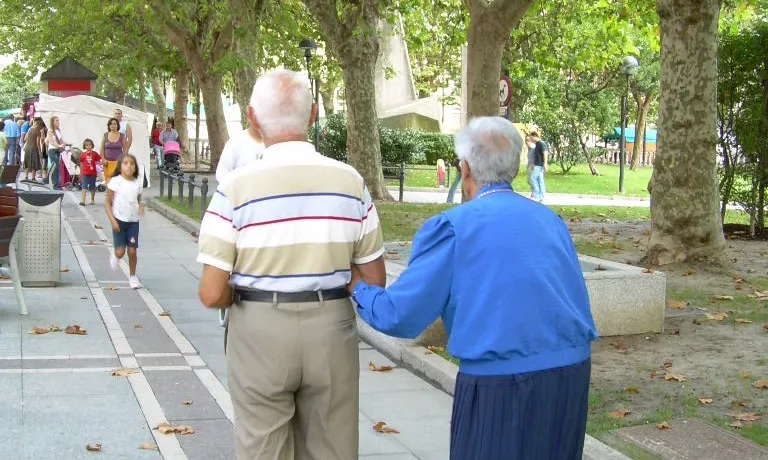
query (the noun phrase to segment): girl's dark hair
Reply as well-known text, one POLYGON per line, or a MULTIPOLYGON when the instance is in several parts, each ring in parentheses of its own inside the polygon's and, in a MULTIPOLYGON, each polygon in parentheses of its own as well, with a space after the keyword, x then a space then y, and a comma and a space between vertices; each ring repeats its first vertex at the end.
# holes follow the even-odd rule
POLYGON ((5 125, 5 121, 0 120, 0 130, 4 130, 5 125))
POLYGON ((132 159, 135 166, 133 176, 134 179, 138 179, 138 163, 136 157, 130 153, 126 153, 121 156, 118 161, 118 166, 113 173, 112 177, 116 177, 121 175, 122 160, 127 157, 132 159))
POLYGON ((86 149, 86 144, 89 143, 90 143, 92 147, 95 147, 94 141, 89 138, 86 138, 83 142, 83 149, 86 149))
POLYGON ((120 124, 119 122, 116 118, 112 117, 108 119, 107 126, 107 130, 109 133, 110 126, 113 121, 117 124, 118 130, 118 132, 120 128, 120 124))

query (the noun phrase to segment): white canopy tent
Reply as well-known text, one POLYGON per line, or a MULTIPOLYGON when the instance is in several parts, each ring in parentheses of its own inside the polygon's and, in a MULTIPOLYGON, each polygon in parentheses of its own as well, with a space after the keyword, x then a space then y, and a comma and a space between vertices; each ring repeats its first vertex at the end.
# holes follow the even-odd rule
POLYGON ((62 98, 41 94, 40 100, 35 107, 35 115, 41 117, 48 124, 50 117, 55 116, 59 117, 63 141, 81 149, 84 139, 89 138, 94 141, 97 150, 100 145, 107 128, 107 122, 117 108, 122 110, 124 122, 128 122, 132 131, 132 145, 129 152, 137 157, 139 167, 140 181, 146 179, 148 186, 150 182, 149 168, 151 164, 149 140, 153 115, 145 112, 90 96, 84 95, 62 98))

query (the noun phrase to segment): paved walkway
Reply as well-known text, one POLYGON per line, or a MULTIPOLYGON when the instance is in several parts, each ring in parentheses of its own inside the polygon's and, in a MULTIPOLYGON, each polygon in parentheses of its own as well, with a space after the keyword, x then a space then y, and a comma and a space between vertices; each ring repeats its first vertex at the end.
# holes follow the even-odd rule
MULTIPOLYGON (((102 228, 109 228, 101 206, 82 208, 76 205, 74 195, 65 195, 62 252, 62 284, 55 288, 24 289, 30 314, 21 318, 12 295, 0 295, 0 456, 5 460, 102 458, 115 459, 232 459, 232 409, 227 390, 226 364, 223 352, 223 329, 217 324, 216 313, 201 307, 196 296, 200 268, 195 261, 196 239, 150 210, 142 221, 138 273, 146 288, 136 291, 127 288, 127 265, 112 273, 107 260, 111 244, 102 228), (65 326, 76 324, 87 330, 87 335, 68 335, 59 331, 36 336, 28 333, 35 327, 65 326), (163 435, 151 429, 161 422, 190 425, 196 433, 188 435, 163 435), (113 369, 133 368, 136 372, 126 377, 111 376, 113 369), (102 444, 101 455, 85 451, 86 444, 102 444), (159 450, 139 450, 145 442, 159 450)), ((395 365, 363 342, 360 346, 360 453, 362 459, 399 460, 446 460, 448 456, 451 398, 401 367, 385 373, 369 371, 368 364, 395 365), (399 430, 400 434, 377 434, 371 427, 380 420, 399 430)), ((8 281, 0 281, 0 289, 10 294, 8 281)))

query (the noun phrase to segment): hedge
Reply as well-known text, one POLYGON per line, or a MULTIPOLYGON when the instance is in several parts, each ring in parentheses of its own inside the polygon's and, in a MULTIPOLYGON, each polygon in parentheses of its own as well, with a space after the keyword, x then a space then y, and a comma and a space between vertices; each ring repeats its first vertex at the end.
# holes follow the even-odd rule
MULTIPOLYGON (((425 164, 434 165, 440 157, 448 163, 454 159, 453 145, 455 136, 447 134, 424 132, 413 129, 398 130, 379 125, 380 146, 383 166, 393 166, 398 165, 403 161, 407 164, 425 164)), ((334 114, 325 118, 324 122, 321 127, 319 152, 324 155, 347 163, 348 155, 346 146, 347 136, 347 125, 345 117, 340 114, 334 114)), ((314 139, 314 129, 310 128, 309 139, 314 139)))

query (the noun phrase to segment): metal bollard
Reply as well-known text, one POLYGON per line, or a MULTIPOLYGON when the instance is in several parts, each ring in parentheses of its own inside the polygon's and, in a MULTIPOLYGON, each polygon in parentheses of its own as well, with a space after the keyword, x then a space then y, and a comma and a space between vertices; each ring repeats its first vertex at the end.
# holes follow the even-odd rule
POLYGON ((167 196, 169 201, 172 200, 173 196, 173 191, 174 177, 169 171, 168 178, 168 192, 167 196))
POLYGON ((399 177, 399 202, 403 202, 404 193, 405 173, 405 162, 401 162, 399 177))
POLYGON ((193 208, 193 204, 195 187, 195 174, 191 174, 189 179, 188 188, 188 210, 191 212, 193 208))
POLYGON ((164 193, 164 176, 165 178, 164 172, 161 168, 159 171, 159 182, 160 180, 159 187, 159 191, 160 197, 162 200, 164 193))
POLYGON ((200 216, 201 221, 205 214, 207 207, 208 182, 208 177, 204 177, 202 181, 201 190, 200 216))
POLYGON ((178 188, 179 194, 178 199, 178 203, 180 206, 183 205, 184 182, 184 177, 183 179, 184 174, 180 172, 178 176, 178 188))

